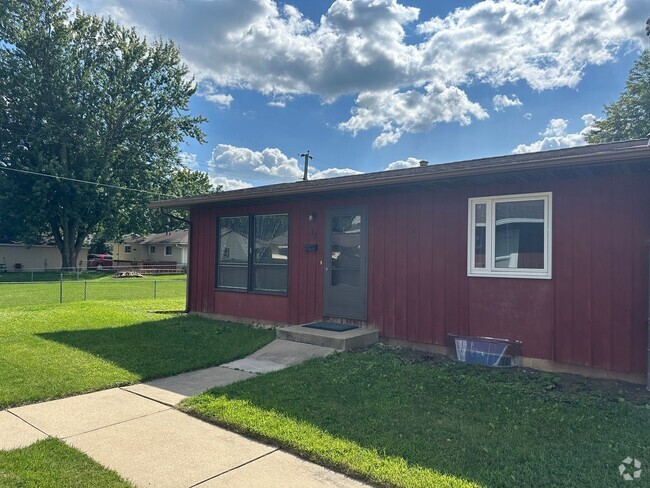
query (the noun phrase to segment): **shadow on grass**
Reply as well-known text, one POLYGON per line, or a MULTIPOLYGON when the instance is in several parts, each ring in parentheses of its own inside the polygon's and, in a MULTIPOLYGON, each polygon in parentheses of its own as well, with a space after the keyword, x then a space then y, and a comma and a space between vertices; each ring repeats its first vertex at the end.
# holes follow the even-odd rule
POLYGON ((139 323, 131 326, 83 330, 68 330, 38 334, 41 338, 85 351, 137 375, 143 380, 170 375, 224 363, 244 357, 270 342, 274 337, 274 331, 259 329, 233 323, 219 322, 196 317, 183 316, 150 322, 139 323))

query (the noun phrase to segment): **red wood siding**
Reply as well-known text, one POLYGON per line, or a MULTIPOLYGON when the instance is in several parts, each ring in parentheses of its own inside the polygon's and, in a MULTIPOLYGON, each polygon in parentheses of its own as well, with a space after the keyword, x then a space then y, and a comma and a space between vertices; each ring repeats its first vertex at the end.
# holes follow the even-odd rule
POLYGON ((377 328, 385 337, 445 345, 448 333, 488 336, 522 340, 524 355, 572 364, 594 366, 624 372, 642 373, 646 370, 648 271, 648 235, 650 216, 650 177, 646 174, 623 174, 615 176, 596 176, 562 179, 558 178, 526 183, 471 186, 444 190, 378 191, 375 197, 305 201, 254 207, 224 208, 202 208, 192 211, 191 267, 192 272, 191 310, 294 324, 323 319, 323 272, 322 268, 325 208, 363 204, 369 208, 368 326, 377 328), (467 199, 472 197, 552 191, 553 195, 552 280, 467 277, 467 199), (218 216, 286 212, 290 214, 289 287, 287 297, 215 290, 216 223, 218 216), (318 243, 318 252, 306 253, 305 243, 318 243), (311 223, 309 213, 317 217, 311 223))

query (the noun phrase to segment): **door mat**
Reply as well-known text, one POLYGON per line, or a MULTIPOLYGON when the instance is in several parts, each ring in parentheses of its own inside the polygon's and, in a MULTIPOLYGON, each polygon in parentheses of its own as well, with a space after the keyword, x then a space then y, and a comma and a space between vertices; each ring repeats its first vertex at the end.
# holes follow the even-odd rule
POLYGON ((334 323, 326 322, 318 322, 314 323, 303 325, 303 327, 330 331, 341 332, 358 328, 358 327, 351 325, 334 323))

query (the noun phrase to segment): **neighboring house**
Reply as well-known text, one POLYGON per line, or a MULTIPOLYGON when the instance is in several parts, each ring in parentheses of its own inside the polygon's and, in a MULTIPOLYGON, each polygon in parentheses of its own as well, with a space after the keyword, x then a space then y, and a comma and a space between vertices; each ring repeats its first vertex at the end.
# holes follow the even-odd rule
POLYGON ((650 198, 650 150, 645 139, 418 167, 409 169, 244 189, 154 203, 152 207, 190 209, 192 226, 188 310, 234 319, 285 324, 302 324, 323 320, 343 321, 378 329, 384 341, 444 353, 450 334, 501 338, 522 341, 521 365, 643 382, 647 371, 650 198))
MULTIPOLYGON (((13 243, 0 243, 0 271, 31 271, 60 270, 62 266, 62 258, 59 250, 55 245, 47 244, 36 244, 32 245, 12 242, 13 243)), ((88 251, 88 247, 83 247, 80 251, 78 257, 78 266, 83 269, 87 260, 88 251)))
POLYGON ((188 243, 188 230, 174 230, 169 232, 144 236, 133 234, 122 237, 121 242, 109 243, 112 247, 114 261, 123 265, 133 263, 147 263, 151 262, 162 263, 174 263, 179 266, 183 266, 187 264, 188 243))

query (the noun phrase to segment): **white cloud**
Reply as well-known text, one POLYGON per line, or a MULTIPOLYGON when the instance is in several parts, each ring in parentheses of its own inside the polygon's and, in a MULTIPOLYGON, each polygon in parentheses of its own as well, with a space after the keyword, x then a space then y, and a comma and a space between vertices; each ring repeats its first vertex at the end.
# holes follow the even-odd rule
POLYGON ((532 118, 532 113, 528 112, 523 115, 523 117, 527 120, 533 119, 532 118))
MULTIPOLYGON (((223 178, 236 181, 238 185, 245 184, 250 186, 283 182, 289 182, 301 180, 303 176, 303 165, 296 158, 288 156, 277 148, 266 148, 260 152, 245 147, 241 147, 224 144, 219 144, 214 148, 209 165, 211 175, 216 178, 223 178)), ((319 179, 360 174, 360 171, 349 168, 331 168, 320 170, 314 165, 309 165, 309 179, 319 179)))
POLYGON ((421 160, 413 157, 410 157, 405 160, 400 160, 389 163, 385 169, 385 171, 418 167, 421 160))
POLYGON ((208 82, 206 82, 201 85, 201 89, 196 93, 200 96, 211 102, 215 103, 217 105, 221 108, 228 108, 234 99, 230 94, 227 94, 218 92, 212 84, 208 82))
POLYGON ((351 132, 355 135, 360 131, 380 126, 383 130, 373 143, 376 148, 397 142, 404 132, 421 132, 429 130, 438 122, 457 122, 463 125, 471 124, 472 118, 483 119, 489 116, 479 104, 470 101, 465 93, 459 88, 430 83, 424 87, 424 92, 413 90, 402 92, 393 91, 387 92, 364 92, 356 99, 357 107, 353 109, 351 119, 338 125, 340 129, 351 132))
POLYGON ((632 46, 642 48, 644 39, 638 20, 647 17, 647 0, 521 0, 481 1, 467 7, 459 7, 444 17, 421 19, 419 9, 403 5, 396 0, 335 0, 317 23, 307 19, 297 8, 271 0, 77 0, 84 9, 112 15, 123 23, 137 25, 140 31, 156 36, 171 37, 181 47, 183 57, 201 85, 210 84, 215 93, 205 95, 224 108, 233 101, 228 89, 251 89, 270 96, 270 105, 281 106, 287 102, 277 97, 284 95, 315 94, 327 103, 346 93, 358 96, 350 119, 340 124, 354 132, 379 129, 375 147, 394 143, 406 132, 429 130, 438 122, 470 123, 484 109, 469 100, 463 90, 470 84, 483 83, 495 87, 522 82, 537 90, 577 86, 587 66, 609 63, 619 49, 632 46), (447 107, 437 96, 444 89, 463 99, 465 108, 447 107), (432 109, 436 112, 451 111, 450 117, 429 117, 425 112, 432 109), (425 105, 426 109, 408 106, 407 114, 402 112, 407 99, 425 105), (406 36, 405 28, 414 29, 420 34, 406 36), (436 97, 426 93, 429 86, 435 87, 436 97), (388 106, 370 102, 385 98, 388 106))
POLYGON ((513 94, 511 99, 506 95, 498 94, 493 97, 493 107, 495 111, 503 111, 506 107, 522 106, 523 104, 516 95, 513 94))
POLYGON ((347 168, 332 168, 321 171, 316 170, 312 173, 310 173, 309 178, 314 180, 318 179, 322 179, 335 177, 348 176, 362 174, 362 172, 353 169, 347 168))
POLYGON ((639 20, 646 17, 648 0, 549 0, 537 2, 513 0, 479 2, 467 8, 456 9, 444 18, 434 18, 418 26, 419 31, 429 37, 421 46, 425 58, 424 63, 429 66, 446 67, 446 78, 458 84, 476 79, 498 86, 508 82, 524 81, 535 90, 542 90, 565 86, 574 87, 581 80, 586 65, 598 65, 611 61, 616 50, 625 42, 633 40, 640 49, 643 43, 639 20))
POLYGON ((278 95, 280 96, 275 96, 266 104, 273 107, 275 107, 284 108, 288 102, 292 101, 294 97, 293 97, 289 95, 278 95))
POLYGON ((194 170, 198 169, 199 164, 198 162, 197 155, 192 153, 181 151, 179 154, 179 159, 182 165, 190 169, 194 170))
POLYGON ((223 144, 219 144, 214 148, 209 165, 213 173, 223 173, 239 176, 243 175, 258 181, 267 182, 294 181, 302 178, 303 172, 296 158, 287 156, 279 148, 266 148, 261 151, 255 151, 248 148, 223 144))
POLYGON ((569 121, 561 118, 551 119, 544 131, 540 132, 543 138, 530 144, 519 144, 512 152, 516 154, 543 151, 562 148, 580 146, 586 144, 585 136, 591 131, 591 127, 597 119, 593 114, 584 114, 581 118, 585 126, 579 131, 575 133, 567 133, 567 130, 569 121))
POLYGON ((253 186, 252 184, 245 181, 236 179, 232 179, 225 177, 209 177, 211 183, 215 188, 220 186, 223 191, 236 190, 241 189, 249 188, 253 186))

